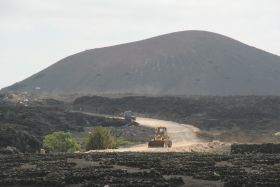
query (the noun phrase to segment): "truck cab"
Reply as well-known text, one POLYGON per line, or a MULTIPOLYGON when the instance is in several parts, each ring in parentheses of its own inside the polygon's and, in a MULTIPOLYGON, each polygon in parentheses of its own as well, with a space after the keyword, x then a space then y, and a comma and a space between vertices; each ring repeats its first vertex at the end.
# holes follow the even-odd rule
POLYGON ((123 116, 126 121, 132 122, 136 120, 136 117, 134 116, 132 111, 125 111, 123 116))

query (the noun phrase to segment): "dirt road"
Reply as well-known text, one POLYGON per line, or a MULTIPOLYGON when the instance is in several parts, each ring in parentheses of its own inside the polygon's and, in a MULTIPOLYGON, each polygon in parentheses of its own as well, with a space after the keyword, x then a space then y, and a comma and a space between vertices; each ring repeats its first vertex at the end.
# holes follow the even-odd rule
POLYGON ((126 148, 117 149, 116 151, 121 152, 130 151, 151 152, 179 152, 183 151, 184 152, 188 152, 192 151, 195 147, 202 147, 198 145, 202 145, 206 143, 201 139, 197 137, 196 133, 200 131, 199 129, 191 125, 184 124, 180 124, 175 122, 148 118, 137 117, 136 122, 143 126, 154 128, 162 126, 167 128, 168 134, 170 137, 172 141, 172 148, 148 148, 147 142, 146 144, 141 144, 126 148))
POLYGON ((175 122, 169 121, 160 120, 148 118, 140 118, 138 117, 136 121, 137 122, 141 125, 149 127, 154 128, 162 126, 162 127, 166 127, 168 131, 168 134, 171 138, 173 143, 173 147, 176 147, 188 144, 200 143, 203 142, 200 138, 197 137, 196 133, 200 131, 199 129, 191 125, 181 124, 175 122))
MULTIPOLYGON (((186 124, 182 124, 170 121, 161 120, 149 118, 137 117, 136 122, 143 126, 154 128, 161 126, 166 127, 169 135, 172 141, 172 148, 148 148, 148 143, 135 145, 131 147, 127 148, 122 148, 111 150, 104 150, 107 152, 123 152, 130 151, 135 152, 133 151, 146 152, 219 152, 217 153, 224 152, 228 152, 230 145, 219 142, 207 142, 197 136, 197 132, 201 131, 197 127, 190 125, 186 124)), ((86 113, 84 114, 104 116, 100 114, 86 113)), ((106 117, 114 118, 114 116, 103 115, 106 117)))
MULTIPOLYGON (((137 117, 135 122, 139 123, 139 125, 148 127, 152 128, 161 127, 159 126, 166 127, 168 131, 168 134, 171 138, 173 142, 173 147, 189 144, 199 143, 204 142, 199 138, 197 137, 196 133, 200 131, 198 128, 191 125, 183 124, 176 123, 176 122, 161 120, 149 118, 137 117)), ((71 111, 74 112, 83 113, 89 115, 105 117, 110 118, 122 118, 110 115, 105 115, 93 113, 76 111, 71 111)))
POLYGON ((201 130, 196 127, 186 124, 180 124, 175 122, 155 119, 138 117, 137 118, 136 122, 143 126, 154 128, 161 126, 166 127, 169 135, 173 143, 171 148, 148 148, 147 143, 133 146, 128 148, 121 148, 114 151, 123 152, 130 151, 135 152, 133 151, 146 152, 201 152, 224 153, 228 153, 230 150, 230 144, 226 144, 221 142, 208 142, 198 137, 196 133, 201 130))

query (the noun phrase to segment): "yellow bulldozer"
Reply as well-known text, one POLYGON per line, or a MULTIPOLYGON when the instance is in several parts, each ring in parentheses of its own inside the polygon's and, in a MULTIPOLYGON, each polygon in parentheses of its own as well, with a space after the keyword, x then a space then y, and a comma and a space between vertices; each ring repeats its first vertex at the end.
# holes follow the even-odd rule
POLYGON ((155 129, 155 134, 152 139, 148 142, 148 146, 149 148, 166 147, 170 147, 168 148, 172 147, 172 141, 171 141, 169 136, 167 134, 167 128, 165 127, 159 127, 155 129))

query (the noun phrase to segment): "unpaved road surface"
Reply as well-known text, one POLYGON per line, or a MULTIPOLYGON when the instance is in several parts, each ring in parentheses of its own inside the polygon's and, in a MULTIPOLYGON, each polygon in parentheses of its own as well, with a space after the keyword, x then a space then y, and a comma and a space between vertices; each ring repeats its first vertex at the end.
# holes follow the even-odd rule
POLYGON ((143 126, 149 127, 151 128, 162 127, 166 127, 167 129, 168 134, 170 137, 172 141, 172 148, 148 148, 148 147, 147 143, 138 145, 128 148, 119 149, 118 151, 155 151, 160 152, 180 150, 185 149, 191 145, 202 143, 203 141, 196 136, 196 132, 197 132, 201 131, 199 129, 193 126, 184 124, 181 124, 174 122, 149 118, 145 118, 137 117, 136 122, 143 126))
POLYGON ((167 129, 168 134, 172 140, 173 144, 173 147, 176 147, 188 144, 201 143, 202 141, 201 139, 197 137, 196 133, 200 131, 199 129, 191 125, 184 124, 180 124, 175 122, 169 121, 160 120, 148 118, 137 118, 136 122, 137 122, 141 125, 153 128, 160 127, 166 127, 167 129))
POLYGON ((121 148, 113 151, 123 152, 130 151, 135 152, 133 151, 142 152, 214 152, 218 153, 225 152, 229 152, 230 145, 219 142, 207 142, 197 136, 197 132, 201 130, 191 125, 185 124, 180 124, 175 122, 148 118, 137 117, 136 122, 138 122, 140 125, 152 128, 161 127, 166 127, 169 135, 172 141, 172 148, 148 148, 148 144, 141 144, 137 145, 127 148, 121 148))
MULTIPOLYGON (((180 146, 188 144, 200 143, 204 141, 203 140, 197 137, 196 133, 200 131, 198 128, 191 125, 183 124, 176 123, 176 122, 161 120, 150 118, 136 117, 136 122, 140 124, 139 125, 148 127, 153 128, 162 127, 166 127, 168 132, 168 134, 172 140, 173 144, 173 147, 180 146)), ((72 111, 72 112, 83 113, 89 115, 104 117, 111 118, 118 118, 122 119, 123 118, 109 115, 98 114, 94 113, 75 111, 72 111)))
MULTIPOLYGON (((105 150, 108 152, 123 152, 130 151, 135 152, 133 151, 146 152, 218 152, 218 153, 231 151, 229 149, 230 145, 219 142, 207 142, 196 135, 201 130, 196 127, 186 124, 182 124, 170 121, 161 120, 149 118, 137 117, 136 122, 143 126, 152 128, 161 127, 166 127, 169 135, 172 141, 172 148, 148 148, 148 143, 135 145, 131 147, 126 148, 122 148, 110 150, 105 150)), ((99 114, 87 113, 85 114, 103 116, 99 114)), ((116 118, 113 116, 103 115, 106 117, 116 118)))

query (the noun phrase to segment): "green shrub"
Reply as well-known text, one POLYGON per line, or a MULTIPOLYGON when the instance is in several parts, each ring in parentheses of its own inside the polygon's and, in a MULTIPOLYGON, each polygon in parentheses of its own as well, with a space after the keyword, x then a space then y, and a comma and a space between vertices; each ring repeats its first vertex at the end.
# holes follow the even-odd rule
POLYGON ((59 132, 55 132, 44 137, 43 144, 44 148, 48 149, 53 152, 73 152, 78 151, 80 150, 80 146, 77 142, 75 138, 72 134, 68 132, 58 131, 59 132))
POLYGON ((101 126, 97 126, 90 134, 86 145, 86 150, 93 150, 108 149, 112 148, 113 140, 113 139, 110 132, 107 128, 101 126))

